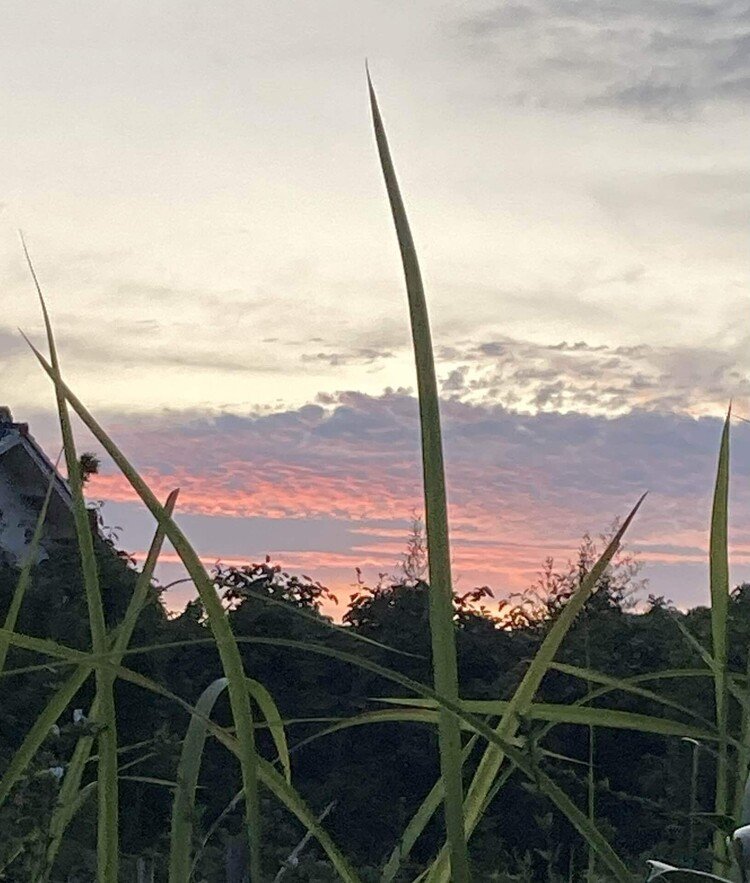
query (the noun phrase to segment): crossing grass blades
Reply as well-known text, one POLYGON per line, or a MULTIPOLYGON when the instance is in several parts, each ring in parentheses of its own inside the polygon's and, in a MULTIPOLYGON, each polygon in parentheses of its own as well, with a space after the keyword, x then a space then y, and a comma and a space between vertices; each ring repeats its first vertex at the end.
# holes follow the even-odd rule
MULTIPOLYGON (((100 883, 119 883, 121 867, 118 785, 122 774, 113 686, 120 679, 182 707, 187 721, 179 761, 170 786, 174 792, 168 867, 168 883, 189 883, 193 878, 193 821, 202 756, 209 735, 238 760, 243 787, 236 801, 243 804, 251 883, 264 880, 260 790, 264 789, 302 823, 342 881, 360 883, 358 872, 296 789, 284 722, 269 692, 244 670, 239 645, 210 577, 173 515, 177 500, 177 489, 161 503, 123 452, 66 383, 42 289, 24 246, 46 329, 48 355, 28 344, 52 383, 63 441, 88 612, 91 647, 85 651, 17 632, 18 617, 31 576, 47 507, 45 503, 0 636, 0 677, 7 675, 8 650, 16 647, 38 655, 40 662, 62 667, 69 673, 28 731, 0 776, 0 808, 10 799, 49 732, 84 685, 93 679, 94 699, 86 713, 97 729, 81 737, 68 761, 46 838, 47 852, 41 880, 53 880, 55 862, 72 820, 86 802, 97 802, 97 878, 100 883), (190 703, 128 666, 129 654, 154 652, 154 647, 133 647, 131 643, 165 539, 175 548, 204 607, 224 675, 190 703), (102 609, 102 588, 95 560, 70 415, 79 417, 116 465, 155 522, 153 542, 123 619, 108 631, 102 609), (261 725, 270 729, 279 762, 267 762, 256 750, 255 731, 261 725), (233 725, 224 728, 211 719, 214 705, 223 693, 228 695, 233 725), (83 776, 93 757, 97 768, 93 781, 83 776)), ((742 797, 732 784, 746 773, 750 752, 747 739, 750 704, 744 679, 727 667, 727 615, 729 592, 727 538, 730 414, 721 437, 711 525, 710 558, 713 646, 699 650, 714 683, 716 713, 713 725, 688 725, 678 719, 597 708, 585 699, 568 706, 550 706, 535 700, 542 680, 553 667, 566 634, 599 584, 644 498, 637 500, 621 527, 558 616, 513 694, 484 702, 462 701, 456 661, 455 618, 439 401, 427 305, 418 260, 376 96, 368 74, 368 85, 375 139, 402 260, 417 376, 429 573, 429 622, 433 675, 430 685, 416 682, 358 652, 357 636, 346 630, 352 651, 337 650, 328 643, 266 639, 290 652, 320 654, 376 673, 410 694, 410 699, 383 697, 383 710, 362 714, 321 731, 316 739, 352 726, 421 720, 437 727, 440 776, 399 838, 382 869, 381 883, 395 881, 423 831, 438 812, 444 816, 445 844, 421 879, 431 883, 467 883, 472 878, 468 843, 490 801, 503 799, 502 789, 512 773, 528 778, 579 833, 595 867, 608 880, 629 883, 637 879, 676 881, 744 879, 746 831, 742 827, 728 847, 720 831, 713 840, 714 876, 674 868, 655 862, 641 873, 626 866, 597 825, 594 813, 580 807, 544 770, 524 740, 520 722, 530 718, 544 722, 547 731, 560 724, 633 729, 667 738, 692 738, 716 746, 715 808, 717 815, 743 822, 742 797), (741 732, 731 731, 732 705, 739 709, 741 732)), ((599 692, 639 693, 636 685, 583 668, 570 672, 582 680, 600 684, 599 692)), ((10 689, 9 681, 0 679, 0 689, 10 689)), ((12 865, 0 870, 12 878, 12 865)))

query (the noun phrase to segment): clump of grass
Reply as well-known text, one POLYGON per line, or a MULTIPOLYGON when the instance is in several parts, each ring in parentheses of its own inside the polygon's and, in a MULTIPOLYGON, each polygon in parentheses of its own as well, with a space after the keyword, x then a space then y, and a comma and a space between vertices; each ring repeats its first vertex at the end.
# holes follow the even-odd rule
MULTIPOLYGON (((416 367, 421 433, 426 535, 428 552, 430 625, 435 690, 445 698, 455 702, 459 697, 447 507, 439 402, 429 321, 419 262, 400 191, 375 93, 368 73, 368 84, 376 141, 401 255, 407 292, 416 367)), ((444 810, 452 878, 457 883, 464 883, 470 878, 464 825, 460 722, 446 709, 440 709, 438 727, 444 810)))
MULTIPOLYGON (((177 772, 172 816, 169 883, 190 883, 193 864, 190 849, 196 791, 206 737, 213 737, 239 760, 243 788, 235 800, 244 802, 251 882, 261 882, 262 853, 259 789, 261 783, 316 837, 342 881, 358 883, 357 873, 294 788, 284 723, 269 693, 245 673, 239 648, 243 641, 324 655, 376 674, 406 689, 415 698, 386 700, 391 706, 335 723, 308 740, 323 738, 342 729, 392 721, 421 721, 437 726, 441 775, 400 837, 383 871, 382 883, 391 883, 427 824, 442 804, 447 841, 423 880, 466 883, 471 879, 467 842, 489 805, 515 771, 531 781, 576 828, 608 879, 629 883, 632 874, 597 827, 593 810, 581 810, 539 765, 538 758, 519 737, 522 719, 545 722, 539 741, 557 724, 632 729, 667 737, 700 739, 717 745, 715 811, 725 816, 731 799, 736 813, 743 802, 740 788, 729 794, 729 772, 733 759, 741 770, 749 758, 750 700, 727 666, 729 415, 723 430, 711 523, 710 560, 712 612, 712 653, 698 646, 707 669, 666 672, 625 680, 554 661, 575 619, 596 590, 644 498, 638 501, 611 542, 557 617, 511 698, 478 702, 461 699, 457 670, 447 505, 439 401, 427 305, 416 252, 375 93, 368 74, 368 87, 377 147, 400 250, 406 286, 418 385, 429 574, 430 629, 433 675, 431 687, 417 682, 362 655, 327 645, 264 637, 236 638, 206 570, 173 517, 177 491, 162 505, 128 459, 64 381, 49 315, 31 260, 29 265, 43 313, 50 359, 31 347, 53 384, 72 495, 91 635, 90 650, 82 651, 18 633, 16 627, 44 522, 51 485, 0 638, 0 677, 11 646, 28 649, 72 670, 32 726, 0 779, 0 805, 6 800, 35 755, 48 731, 93 673, 97 688, 89 716, 101 725, 96 736, 85 735, 77 742, 50 827, 44 880, 48 880, 69 823, 83 802, 95 795, 98 804, 97 875, 102 883, 117 882, 119 850, 117 726, 112 687, 118 677, 177 704, 190 715, 177 772), (192 705, 124 665, 164 539, 168 537, 188 572, 205 609, 224 673, 192 705), (156 521, 155 536, 123 621, 107 632, 69 412, 77 414, 115 463, 156 521), (650 678, 707 676, 714 678, 716 717, 711 723, 643 686, 650 678), (542 680, 550 670, 563 671, 590 684, 584 699, 565 707, 535 701, 542 680), (661 703, 663 707, 694 718, 691 722, 591 706, 593 699, 616 690, 661 703), (254 739, 259 716, 271 731, 281 770, 258 755, 254 739), (225 689, 229 696, 233 727, 222 727, 210 719, 214 704, 225 689), (730 702, 737 701, 743 711, 739 741, 730 731, 730 702), (464 763, 480 747, 484 749, 465 793, 463 778, 464 763), (96 781, 82 787, 83 772, 94 748, 98 749, 96 781)), ((714 839, 717 869, 727 865, 721 836, 714 839)), ((308 616, 291 606, 292 615, 308 616)), ((134 648, 143 654, 156 648, 134 648)), ((672 871, 660 869, 666 880, 672 871)))

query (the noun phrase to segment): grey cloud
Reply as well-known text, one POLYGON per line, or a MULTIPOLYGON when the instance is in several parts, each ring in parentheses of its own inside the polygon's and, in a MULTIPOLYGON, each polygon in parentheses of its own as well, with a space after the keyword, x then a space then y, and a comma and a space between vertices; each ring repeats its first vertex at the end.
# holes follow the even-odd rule
POLYGON ((524 4, 493 5, 462 19, 457 30, 473 53, 479 51, 499 68, 498 81, 508 84, 505 95, 519 102, 553 106, 610 107, 652 115, 686 114, 715 101, 743 102, 750 94, 750 6, 728 0, 702 0, 693 3, 682 0, 531 0, 524 4))
MULTIPOLYGON (((378 397, 352 391, 325 395, 323 403, 274 413, 172 411, 159 414, 108 415, 107 426, 160 494, 173 485, 182 487, 181 516, 200 538, 213 537, 209 551, 246 556, 278 535, 274 548, 356 549, 361 543, 385 550, 414 508, 422 508, 417 400, 405 391, 391 391, 378 397), (314 540, 306 542, 302 517, 313 517, 314 540), (203 517, 219 515, 214 528, 203 530, 203 517)), ((668 555, 672 567, 695 559, 705 544, 721 419, 636 410, 615 418, 574 413, 515 413, 499 405, 443 401, 444 440, 455 553, 465 561, 465 570, 478 573, 501 557, 531 574, 547 554, 569 555, 583 530, 605 530, 615 516, 625 514, 644 490, 652 492, 629 535, 629 545, 642 550, 649 577, 668 555)), ((750 532, 742 528, 750 513, 750 453, 748 427, 740 422, 734 426, 733 460, 734 560, 750 557, 750 532)), ((35 418, 32 427, 39 438, 44 422, 35 418)), ((112 467, 105 460, 103 482, 112 467)))
POLYGON ((468 366, 463 366, 460 368, 454 369, 442 383, 442 388, 444 392, 459 392, 464 388, 465 380, 465 376, 468 370, 468 366))
POLYGON ((303 363, 323 363, 333 367, 351 364, 372 364, 378 361, 385 360, 393 357, 393 351, 371 347, 353 347, 348 349, 338 349, 338 351, 310 353, 303 353, 300 358, 303 363))
POLYGON ((750 359, 747 340, 741 339, 730 346, 678 347, 638 345, 613 347, 576 342, 546 345, 509 338, 451 348, 440 352, 443 368, 442 391, 445 396, 465 402, 502 405, 515 410, 577 411, 586 413, 612 415, 632 410, 704 413, 723 408, 731 397, 740 411, 750 411, 750 359))
POLYGON ((28 347, 19 333, 10 329, 4 329, 0 328, 0 360, 4 361, 15 356, 20 353, 24 353, 28 351, 28 347))
MULTIPOLYGON (((451 504, 460 523, 476 524, 484 530, 500 521, 507 541, 526 539, 530 533, 551 544, 549 524, 563 533, 586 512, 584 528, 605 524, 632 505, 643 490, 653 491, 644 538, 663 552, 679 531, 703 531, 706 527, 721 421, 715 418, 695 419, 686 415, 635 410, 616 418, 570 413, 516 414, 500 406, 444 401, 444 433, 451 504)), ((420 500, 418 408, 414 397, 395 392, 376 397, 352 392, 338 394, 327 407, 313 405, 274 414, 174 414, 123 420, 112 432, 148 474, 161 473, 180 483, 200 478, 214 489, 212 498, 228 500, 254 488, 260 478, 283 501, 302 487, 304 497, 317 499, 319 510, 335 506, 339 517, 350 517, 362 502, 375 514, 388 512, 394 517, 408 517, 410 502, 420 500)), ((743 514, 750 506, 742 489, 750 475, 750 448, 746 445, 747 427, 736 425, 733 473, 737 478, 736 511, 743 514)))
MULTIPOLYGON (((190 340, 190 346, 180 345, 158 344, 162 329, 155 320, 132 320, 113 323, 99 322, 96 336, 72 330, 61 320, 56 336, 58 344, 68 363, 83 365, 93 370, 102 365, 124 367, 140 367, 149 366, 167 368, 173 367, 200 370, 230 372, 274 373, 284 370, 283 366, 268 360, 248 359, 247 354, 237 355, 220 351, 192 338, 186 330, 183 340, 190 340)), ((12 336, 0 328, 0 345, 3 355, 6 351, 14 357, 25 354, 25 344, 5 347, 3 338, 12 336)))

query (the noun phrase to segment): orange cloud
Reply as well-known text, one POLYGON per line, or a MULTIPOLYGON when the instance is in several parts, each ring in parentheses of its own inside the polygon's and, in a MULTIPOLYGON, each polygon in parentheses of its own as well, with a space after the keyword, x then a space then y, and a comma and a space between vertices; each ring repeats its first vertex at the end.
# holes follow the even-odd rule
MULTIPOLYGON (((516 414, 494 407, 449 401, 444 404, 446 456, 454 574, 458 586, 489 584, 501 594, 530 584, 548 554, 562 565, 574 554, 583 531, 606 532, 616 516, 624 516, 644 489, 652 492, 629 535, 629 543, 642 550, 641 559, 663 578, 682 566, 703 567, 720 422, 672 414, 634 413, 612 419, 575 414, 516 414)), ((329 407, 307 406, 295 411, 256 415, 166 416, 144 427, 132 421, 113 431, 160 499, 175 487, 181 487, 180 512, 204 518, 260 519, 280 525, 271 549, 232 547, 229 557, 240 563, 268 551, 281 558, 287 567, 302 569, 340 589, 353 581, 354 567, 371 568, 374 573, 394 568, 404 547, 410 514, 422 508, 416 406, 410 395, 389 393, 376 398, 350 392, 337 397, 329 407), (288 519, 315 519, 318 533, 312 547, 296 548, 283 533, 288 519), (340 525, 334 543, 320 525, 340 525)), ((125 480, 106 468, 91 480, 91 495, 107 501, 132 502, 136 497, 125 480)), ((735 564, 750 564, 750 531, 739 527, 732 535, 735 564)), ((741 481, 734 487, 734 523, 741 525, 750 511, 750 500, 741 481)), ((733 469, 750 474, 750 464, 738 426, 733 469)), ((210 544, 201 544, 200 524, 193 536, 207 560, 214 560, 210 544)))

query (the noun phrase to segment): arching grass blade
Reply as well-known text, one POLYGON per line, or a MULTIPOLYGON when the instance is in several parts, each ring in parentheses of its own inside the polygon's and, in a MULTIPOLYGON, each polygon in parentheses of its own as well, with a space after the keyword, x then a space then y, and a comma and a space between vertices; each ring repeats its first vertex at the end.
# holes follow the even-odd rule
MULTIPOLYGON (((80 789, 84 770, 89 758, 94 741, 93 737, 85 735, 78 740, 61 786, 59 799, 50 823, 44 880, 49 878, 65 831, 75 811, 76 799, 80 789)), ((158 525, 145 561, 122 621, 115 631, 111 643, 113 650, 112 662, 119 664, 129 644, 139 615, 146 601, 155 569, 163 544, 165 534, 162 526, 158 525)), ((165 505, 165 512, 171 516, 178 496, 178 491, 174 490, 168 495, 165 505)), ((99 712, 100 698, 97 692, 88 716, 95 720, 99 712)))
MULTIPOLYGON (((455 641, 453 595, 451 575, 446 494, 438 394, 428 314, 419 264, 376 97, 368 71, 368 86, 377 147, 399 245, 407 290, 416 368, 420 417, 427 545, 428 552, 430 625, 435 689, 446 698, 458 699, 458 680, 455 641)), ((441 709, 439 729, 440 764, 445 793, 444 807, 452 883, 465 883, 470 879, 463 813, 463 795, 460 730, 454 718, 441 709)))
MULTIPOLYGON (((96 654, 107 649, 107 636, 91 527, 83 495, 82 482, 66 400, 59 384, 61 377, 58 355, 47 307, 25 241, 21 238, 25 256, 39 298, 45 325, 58 412, 73 508, 73 515, 80 555, 93 649, 96 654)), ((118 883, 119 844, 117 757, 117 731, 111 672, 102 668, 96 671, 97 692, 100 696, 99 766, 97 859, 100 883, 118 883)))
MULTIPOLYGON (((563 608, 546 636, 509 703, 495 731, 502 741, 508 741, 515 737, 522 716, 526 713, 565 636, 587 601, 595 591, 611 560, 618 548, 625 533, 645 498, 645 493, 635 505, 603 553, 563 608)), ((493 783, 502 765, 505 754, 497 744, 488 746, 477 768, 467 795, 465 809, 465 820, 467 836, 471 834, 480 818, 493 783)), ((442 849, 428 876, 427 880, 449 883, 450 877, 446 850, 442 849)))
POLYGON ((247 832, 250 845, 250 867, 252 879, 257 880, 261 877, 260 842, 260 815, 258 789, 257 755, 255 745, 252 715, 241 655, 225 613, 211 580, 202 563, 184 534, 158 501, 153 493, 117 446, 73 393, 39 351, 28 342, 40 363, 83 422, 110 456, 160 525, 184 564, 197 590, 206 611, 225 674, 228 679, 228 691, 240 748, 240 764, 245 794, 247 832))
MULTIPOLYGON (((727 669, 728 649, 727 629, 729 596, 728 542, 729 438, 731 411, 731 406, 723 426, 712 509, 709 551, 711 607, 712 653, 715 664, 715 692, 716 724, 720 737, 716 771, 714 811, 718 818, 727 815, 729 797, 727 740, 728 736, 728 709, 729 695, 727 669)), ((722 831, 716 831, 714 835, 714 873, 725 871, 730 864, 722 831)))

